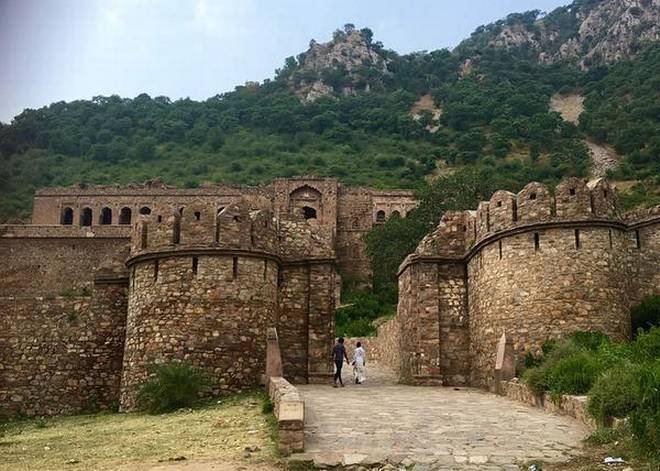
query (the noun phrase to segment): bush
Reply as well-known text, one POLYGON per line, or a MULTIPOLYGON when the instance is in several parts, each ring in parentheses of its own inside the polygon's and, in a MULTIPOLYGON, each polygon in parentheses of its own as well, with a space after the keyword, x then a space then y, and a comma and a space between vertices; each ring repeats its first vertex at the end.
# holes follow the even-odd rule
POLYGON ((632 356, 634 360, 641 363, 654 361, 660 358, 660 327, 653 327, 647 332, 641 332, 631 347, 632 352, 632 356))
POLYGON ((656 358, 656 361, 645 366, 641 371, 639 377, 639 383, 640 399, 639 406, 630 414, 630 421, 635 445, 643 453, 650 456, 660 456, 660 360, 656 358))
POLYGON ((595 352, 599 350, 602 345, 610 342, 609 336, 601 332, 585 331, 576 331, 568 338, 577 348, 595 352))
POLYGON ((582 351, 567 357, 558 359, 549 366, 549 389, 552 395, 569 394, 586 394, 593 385, 601 371, 601 367, 594 355, 587 352, 582 351))
POLYGON ((639 376, 641 368, 637 365, 625 364, 605 371, 596 381, 589 394, 587 410, 601 425, 606 425, 609 418, 625 418, 639 405, 639 376))
POLYGON ((153 414, 168 412, 182 408, 193 406, 198 400, 200 394, 206 386, 206 379, 202 373, 186 362, 172 361, 164 364, 154 364, 149 367, 150 378, 141 385, 137 397, 138 408, 153 414))
POLYGON ((523 375, 523 380, 535 395, 540 396, 550 389, 550 373, 548 365, 542 363, 537 366, 533 367, 526 370, 523 375))
POLYGON ((646 331, 650 330, 654 326, 660 326, 660 296, 651 296, 646 298, 638 305, 631 309, 631 320, 633 337, 636 337, 639 329, 646 331))
POLYGON ((585 394, 594 382, 602 368, 594 351, 598 345, 609 345, 609 338, 603 334, 595 332, 577 332, 568 338, 560 341, 550 340, 544 343, 541 357, 526 359, 530 364, 537 364, 525 371, 523 379, 534 394, 540 395, 548 391, 554 396, 562 394, 585 394))

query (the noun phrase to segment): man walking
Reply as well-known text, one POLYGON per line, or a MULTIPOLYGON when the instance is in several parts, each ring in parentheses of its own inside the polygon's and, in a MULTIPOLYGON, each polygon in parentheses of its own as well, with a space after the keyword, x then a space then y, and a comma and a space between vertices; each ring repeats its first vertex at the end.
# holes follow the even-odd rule
POLYGON ((339 337, 337 342, 333 348, 332 354, 333 360, 335 364, 336 370, 334 377, 334 382, 333 387, 338 387, 337 381, 339 381, 340 386, 344 387, 343 380, 342 382, 341 372, 344 360, 344 358, 348 364, 349 361, 347 355, 343 337, 339 337))

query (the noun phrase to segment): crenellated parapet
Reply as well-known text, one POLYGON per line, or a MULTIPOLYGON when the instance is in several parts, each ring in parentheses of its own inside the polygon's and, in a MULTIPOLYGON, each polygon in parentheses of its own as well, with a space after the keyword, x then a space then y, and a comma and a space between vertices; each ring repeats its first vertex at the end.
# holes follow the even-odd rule
POLYGON ((202 203, 191 203, 183 210, 172 205, 156 206, 150 215, 141 215, 131 229, 131 258, 142 256, 158 256, 159 253, 171 255, 180 252, 188 254, 192 251, 217 252, 229 252, 233 251, 262 253, 287 261, 298 261, 310 259, 334 259, 336 255, 333 228, 320 223, 317 219, 305 219, 301 214, 283 214, 277 219, 270 209, 251 210, 247 202, 232 204, 219 209, 202 203))
POLYGON ((464 255, 466 248, 474 238, 474 215, 469 211, 450 211, 444 214, 439 224, 435 230, 423 238, 415 251, 415 255, 422 256, 430 256, 450 258, 462 257, 464 255))
POLYGON ((266 209, 250 210, 245 203, 231 204, 221 209, 206 204, 193 202, 184 209, 171 205, 156 206, 151 214, 139 216, 131 231, 131 256, 162 251, 168 252, 181 250, 186 251, 197 249, 219 249, 268 252, 275 255, 278 251, 277 228, 271 211, 266 209))
MULTIPOLYGON (((503 190, 496 191, 489 200, 480 202, 476 211, 448 212, 442 218, 437 228, 420 242, 413 256, 452 257, 464 257, 474 245, 488 238, 511 230, 535 227, 539 225, 558 223, 566 224, 593 221, 623 224, 617 208, 615 189, 604 179, 595 180, 588 183, 578 178, 567 178, 557 185, 553 195, 546 185, 536 182, 529 183, 517 194, 503 190)), ((626 221, 643 218, 639 215, 626 217, 626 221)))

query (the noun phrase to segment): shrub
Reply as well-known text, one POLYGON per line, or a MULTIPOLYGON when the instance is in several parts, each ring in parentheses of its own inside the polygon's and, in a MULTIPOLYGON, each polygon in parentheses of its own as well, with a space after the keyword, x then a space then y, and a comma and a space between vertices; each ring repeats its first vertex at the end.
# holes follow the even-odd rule
POLYGON ((631 309, 631 320, 633 337, 636 337, 639 329, 646 331, 651 329, 654 326, 660 326, 660 296, 651 296, 646 298, 638 305, 631 309))
POLYGON ((550 388, 549 369, 547 364, 541 364, 537 366, 527 369, 523 375, 523 380, 535 395, 540 396, 550 388))
POLYGON ((601 345, 609 343, 610 341, 609 337, 605 334, 601 332, 583 331, 576 331, 568 339, 578 348, 594 352, 598 351, 601 345))
POLYGON ((206 379, 202 373, 186 362, 172 361, 164 364, 154 364, 149 367, 150 378, 141 385, 137 397, 138 408, 154 414, 173 411, 181 408, 194 406, 206 385, 206 379))
POLYGON ((643 367, 639 376, 639 385, 640 397, 639 406, 631 413, 630 418, 631 427, 633 432, 634 443, 641 452, 648 455, 660 456, 660 359, 656 359, 656 361, 648 364, 643 367))
POLYGON ((595 382, 602 369, 594 355, 584 351, 556 360, 549 366, 549 390, 553 395, 566 394, 586 394, 595 382))
POLYGON ((637 365, 623 364, 606 371, 597 379, 590 391, 587 407, 588 413, 602 425, 606 425, 609 418, 625 418, 639 405, 639 376, 641 368, 637 365))
POLYGON ((660 358, 660 327, 653 327, 647 332, 640 332, 636 340, 632 345, 632 356, 634 360, 641 363, 653 361, 660 358))

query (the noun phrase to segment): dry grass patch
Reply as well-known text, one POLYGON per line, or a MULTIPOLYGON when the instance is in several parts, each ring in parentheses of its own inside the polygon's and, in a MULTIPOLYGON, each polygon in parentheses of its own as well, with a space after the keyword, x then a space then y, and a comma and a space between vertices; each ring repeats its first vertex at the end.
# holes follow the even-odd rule
POLYGON ((261 413, 262 393, 251 393, 223 400, 203 408, 158 415, 149 415, 140 413, 87 415, 15 422, 6 425, 4 436, 0 438, 0 469, 14 470, 55 469, 147 469, 167 463, 186 463, 186 468, 195 463, 218 463, 224 466, 201 467, 195 464, 194 469, 232 469, 231 462, 249 469, 269 469, 277 465, 273 433, 273 416, 261 413))

